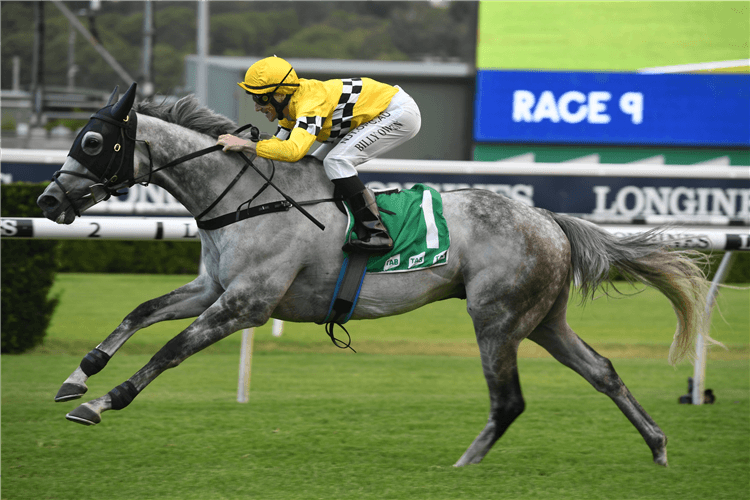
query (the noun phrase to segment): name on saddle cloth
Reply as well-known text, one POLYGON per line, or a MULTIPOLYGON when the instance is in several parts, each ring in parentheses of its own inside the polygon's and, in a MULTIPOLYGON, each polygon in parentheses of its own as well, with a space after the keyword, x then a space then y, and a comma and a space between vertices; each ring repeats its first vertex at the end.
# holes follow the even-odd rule
MULTIPOLYGON (((443 214, 441 194, 435 190, 422 184, 416 184, 410 189, 391 194, 382 194, 375 196, 381 212, 381 218, 394 242, 394 249, 385 255, 373 255, 368 258, 367 273, 400 272, 413 271, 446 264, 450 242, 449 230, 443 214)), ((354 220, 350 212, 346 242, 354 228, 354 220)))

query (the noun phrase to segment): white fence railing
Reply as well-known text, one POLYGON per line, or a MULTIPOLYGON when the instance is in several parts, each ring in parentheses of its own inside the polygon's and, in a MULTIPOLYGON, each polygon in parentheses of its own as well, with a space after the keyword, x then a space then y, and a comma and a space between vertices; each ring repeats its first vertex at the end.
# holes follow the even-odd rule
MULTIPOLYGON (((0 219, 0 227, 2 238, 75 239, 152 240, 187 241, 200 241, 197 225, 194 218, 176 217, 94 217, 82 216, 69 225, 61 225, 44 218, 34 218, 8 217, 0 219)), ((750 230, 743 227, 680 226, 667 229, 659 237, 670 246, 705 250, 728 251, 750 251, 750 230)), ((627 236, 647 231, 655 226, 649 224, 629 225, 605 225, 599 227, 611 233, 620 236, 627 236)))

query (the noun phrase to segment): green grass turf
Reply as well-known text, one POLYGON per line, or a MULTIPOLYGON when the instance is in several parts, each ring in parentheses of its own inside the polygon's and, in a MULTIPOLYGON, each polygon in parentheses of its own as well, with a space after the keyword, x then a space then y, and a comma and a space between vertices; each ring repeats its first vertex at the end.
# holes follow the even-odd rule
POLYGON ((485 1, 480 3, 479 34, 476 65, 481 68, 619 71, 633 71, 641 68, 743 59, 748 59, 748 41, 750 37, 750 8, 747 2, 723 2, 701 1, 679 2, 566 2, 499 2, 485 1))
MULTIPOLYGON (((583 337, 603 353, 614 352, 614 364, 624 381, 670 438, 668 470, 652 465, 649 451, 635 429, 606 397, 597 393, 582 379, 550 358, 540 358, 530 346, 519 364, 527 409, 480 465, 457 469, 451 467, 486 423, 487 392, 463 300, 444 301, 400 317, 349 323, 359 354, 346 353, 331 346, 320 326, 287 323, 281 339, 271 337, 270 324, 257 329, 249 404, 235 403, 240 335, 234 335, 160 376, 126 410, 106 412, 102 424, 89 428, 66 421, 62 416, 81 402, 53 403, 54 393, 83 357, 136 305, 191 280, 188 276, 60 274, 53 291, 61 300, 44 346, 27 355, 2 356, 2 498, 47 498, 70 499, 399 498, 461 499, 482 498, 588 499, 605 498, 748 498, 747 479, 750 468, 750 368, 748 360, 748 290, 726 289, 720 299, 724 319, 715 319, 712 334, 732 347, 729 353, 714 350, 708 366, 707 383, 719 400, 714 406, 696 407, 676 404, 693 369, 686 362, 673 369, 666 363, 666 352, 674 327, 674 316, 664 298, 649 291, 618 300, 600 298, 582 309, 571 307, 570 321, 583 337)), ((137 371, 159 347, 186 325, 188 320, 157 324, 135 335, 101 373, 89 380, 89 399, 102 395, 137 371)))
MULTIPOLYGON (((102 341, 130 311, 142 302, 168 292, 190 281, 191 276, 75 274, 59 274, 51 294, 60 296, 60 303, 53 317, 44 345, 34 351, 38 353, 63 353, 81 356, 102 341)), ((629 286, 621 286, 622 291, 634 295, 617 298, 600 297, 580 308, 577 297, 572 297, 568 315, 569 323, 585 341, 605 355, 612 357, 639 355, 665 359, 676 325, 676 319, 666 298, 654 290, 646 289, 639 293, 629 286)), ((352 335, 354 348, 363 353, 414 354, 449 354, 474 356, 478 354, 470 318, 465 310, 466 302, 455 299, 431 304, 408 314, 371 321, 353 321, 345 325, 352 335)), ((713 357, 747 359, 750 340, 750 291, 725 288, 718 299, 719 310, 713 314, 711 336, 729 346, 729 351, 713 348, 709 355, 713 357)), ((277 350, 317 352, 338 352, 319 325, 286 322, 282 338, 272 338, 270 323, 255 330, 254 348, 259 351, 277 350)), ((189 324, 191 319, 156 324, 135 334, 124 346, 122 352, 152 354, 189 324)), ((236 333, 209 349, 213 352, 238 353, 241 336, 236 333)), ((544 352, 528 340, 521 347, 521 356, 540 356, 544 352)))
MULTIPOLYGON (((527 409, 480 464, 458 469, 451 467, 486 423, 487 393, 478 358, 454 356, 358 355, 341 356, 313 353, 258 353, 254 358, 250 403, 235 403, 237 355, 201 353, 160 376, 126 410, 105 412, 102 424, 87 428, 64 420, 62 416, 79 402, 57 403, 51 401, 60 383, 78 363, 78 355, 26 355, 2 357, 2 498, 12 499, 277 499, 339 498, 344 499, 674 499, 748 499, 747 479, 750 472, 750 379, 747 361, 716 361, 710 366, 711 384, 718 397, 716 405, 698 407, 676 404, 691 371, 689 364, 673 369, 662 359, 616 359, 614 365, 635 396, 669 436, 669 469, 657 467, 639 434, 607 398, 593 390, 584 380, 551 359, 521 359, 519 365, 527 409)), ((108 367, 89 381, 91 398, 105 393, 148 361, 149 355, 114 356, 108 367)))

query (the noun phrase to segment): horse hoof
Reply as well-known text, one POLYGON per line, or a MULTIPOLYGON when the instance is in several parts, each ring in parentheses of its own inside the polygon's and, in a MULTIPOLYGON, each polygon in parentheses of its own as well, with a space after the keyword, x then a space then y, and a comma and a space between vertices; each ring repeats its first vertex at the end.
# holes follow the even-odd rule
POLYGON ((85 405, 81 405, 66 415, 67 420, 89 426, 97 424, 101 422, 101 418, 99 414, 85 405))
POLYGON ((62 402, 77 399, 83 396, 87 391, 87 387, 83 385, 68 383, 64 383, 59 390, 55 398, 55 402, 62 402))
POLYGON ((661 466, 666 467, 668 466, 667 455, 666 448, 662 450, 661 449, 658 453, 654 453, 654 463, 661 466))

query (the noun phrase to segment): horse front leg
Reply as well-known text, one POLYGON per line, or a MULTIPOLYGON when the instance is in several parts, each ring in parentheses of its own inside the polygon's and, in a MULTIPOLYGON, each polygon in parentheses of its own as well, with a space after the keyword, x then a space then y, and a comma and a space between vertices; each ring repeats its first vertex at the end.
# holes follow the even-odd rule
POLYGON ((273 300, 254 299, 246 288, 240 291, 228 290, 208 308, 187 328, 171 340, 154 355, 146 365, 129 379, 105 395, 81 405, 65 416, 69 420, 87 425, 99 424, 103 412, 109 410, 119 410, 127 407, 139 393, 160 374, 166 370, 177 366, 188 357, 239 330, 262 325, 267 321, 277 301, 273 300))
POLYGON ((87 392, 86 380, 102 370, 114 354, 130 337, 143 328, 165 320, 174 320, 200 316, 223 292, 211 278, 204 274, 193 281, 165 295, 143 303, 126 316, 119 326, 101 343, 84 357, 79 366, 63 383, 55 398, 56 403, 77 399, 87 392))

